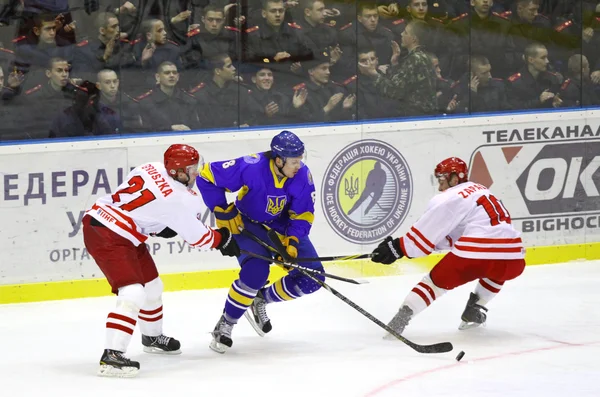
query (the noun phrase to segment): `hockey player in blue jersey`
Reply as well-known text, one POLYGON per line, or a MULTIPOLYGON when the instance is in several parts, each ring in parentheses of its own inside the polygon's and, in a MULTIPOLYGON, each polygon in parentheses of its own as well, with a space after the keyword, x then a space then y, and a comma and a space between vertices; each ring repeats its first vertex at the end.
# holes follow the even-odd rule
MULTIPOLYGON (((308 168, 302 161, 305 151, 303 142, 292 132, 284 131, 272 138, 270 151, 225 161, 206 163, 197 179, 197 185, 206 204, 214 213, 218 227, 226 227, 233 233, 240 249, 271 257, 272 253, 250 238, 240 233, 239 225, 268 242, 265 226, 279 233, 290 257, 314 257, 318 256, 308 236, 314 217, 315 190, 312 176, 308 168), (235 203, 227 203, 225 191, 238 192, 235 203)), ((227 296, 223 313, 212 333, 213 339, 209 348, 223 354, 233 343, 231 338, 232 328, 244 314, 259 335, 264 336, 272 327, 266 312, 266 305, 270 303, 292 300, 317 291, 320 287, 317 283, 293 269, 285 276, 266 287, 271 262, 243 255, 237 257, 241 267, 239 278, 234 281, 227 296)), ((320 262, 301 264, 314 269, 324 270, 320 262)))

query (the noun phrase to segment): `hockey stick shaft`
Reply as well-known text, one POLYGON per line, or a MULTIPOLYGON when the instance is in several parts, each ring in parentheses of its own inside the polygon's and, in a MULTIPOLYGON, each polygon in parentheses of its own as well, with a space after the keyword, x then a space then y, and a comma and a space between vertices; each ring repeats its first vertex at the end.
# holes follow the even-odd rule
POLYGON ((294 258, 293 261, 298 263, 309 262, 317 262, 338 261, 342 261, 360 259, 367 259, 372 257, 372 252, 367 254, 344 255, 340 256, 330 256, 310 258, 294 258))
MULTIPOLYGON (((353 308, 373 322, 416 351, 420 353, 443 353, 452 351, 453 347, 450 342, 444 342, 431 345, 419 345, 405 338, 399 334, 390 327, 378 319, 330 286, 311 274, 300 270, 304 274, 311 279, 353 308)), ((289 258, 282 243, 277 235, 274 231, 270 230, 267 234, 271 243, 276 251, 287 261, 289 258)))
POLYGON ((240 250, 241 253, 249 256, 267 261, 272 262, 283 267, 293 268, 296 269, 313 274, 321 275, 329 278, 353 284, 363 284, 359 281, 338 276, 317 270, 308 268, 295 264, 289 263, 285 263, 276 259, 268 257, 245 250, 240 250))
MULTIPOLYGON (((245 250, 241 250, 241 253, 260 259, 267 261, 272 262, 284 267, 289 267, 300 270, 315 274, 319 274, 329 278, 353 284, 363 284, 366 282, 361 282, 357 280, 347 278, 338 276, 314 269, 309 268, 299 265, 295 263, 285 263, 276 259, 268 257, 245 250)), ((240 233, 250 238, 254 241, 273 252, 278 253, 275 249, 260 239, 252 233, 240 227, 240 233)))

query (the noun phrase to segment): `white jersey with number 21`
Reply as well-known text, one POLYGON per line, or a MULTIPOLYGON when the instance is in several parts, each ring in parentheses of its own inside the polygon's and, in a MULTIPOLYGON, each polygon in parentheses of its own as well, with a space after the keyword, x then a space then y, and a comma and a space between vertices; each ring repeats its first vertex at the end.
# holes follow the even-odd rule
POLYGON ((162 163, 156 162, 142 165, 132 170, 127 177, 125 182, 119 186, 114 194, 100 197, 87 213, 121 236, 127 239, 137 246, 145 241, 151 233, 159 233, 167 227, 173 230, 188 243, 193 246, 209 249, 214 243, 215 233, 200 220, 206 208, 201 198, 197 193, 170 177, 162 163))

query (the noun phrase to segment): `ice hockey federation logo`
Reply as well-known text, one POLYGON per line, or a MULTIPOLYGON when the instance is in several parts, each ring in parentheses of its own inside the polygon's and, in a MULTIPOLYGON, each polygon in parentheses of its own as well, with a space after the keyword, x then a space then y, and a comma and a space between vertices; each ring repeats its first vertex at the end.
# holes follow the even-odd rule
POLYGON ((376 242, 393 233, 402 223, 410 207, 412 196, 412 178, 407 163, 399 151, 387 143, 376 140, 363 140, 349 145, 337 154, 327 168, 322 189, 322 205, 327 220, 331 227, 343 238, 354 243, 365 244, 376 242))

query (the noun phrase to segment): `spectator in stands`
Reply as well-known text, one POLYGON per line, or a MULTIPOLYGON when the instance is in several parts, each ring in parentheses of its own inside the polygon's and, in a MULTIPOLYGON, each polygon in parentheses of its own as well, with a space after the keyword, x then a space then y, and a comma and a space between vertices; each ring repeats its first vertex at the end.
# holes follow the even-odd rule
POLYGON ((257 65, 269 63, 273 70, 280 73, 279 79, 288 83, 299 79, 290 77, 293 73, 298 76, 303 73, 302 63, 312 59, 315 50, 314 45, 303 33, 302 28, 294 23, 284 23, 286 11, 283 0, 263 0, 262 18, 263 22, 246 30, 247 44, 242 56, 244 63, 253 63, 257 65))
POLYGON ((237 44, 239 33, 238 28, 230 26, 225 26, 225 16, 223 8, 218 7, 214 5, 208 5, 203 10, 202 25, 195 29, 191 30, 188 34, 191 44, 190 49, 186 52, 185 57, 186 69, 194 69, 203 68, 202 74, 206 74, 207 68, 206 64, 208 60, 217 55, 222 54, 228 54, 234 63, 238 56, 237 51, 237 44))
POLYGON ((526 47, 524 55, 525 66, 517 73, 509 77, 507 81, 507 99, 512 109, 517 110, 557 107, 561 105, 562 100, 557 95, 561 82, 558 74, 547 71, 549 62, 547 49, 543 44, 533 43, 526 47))
POLYGON ((0 48, 0 67, 3 71, 1 75, 6 76, 6 82, 0 91, 0 101, 7 103, 17 95, 20 94, 22 85, 24 78, 24 74, 15 67, 14 66, 14 52, 4 48, 0 48))
POLYGON ((65 109, 72 105, 76 88, 69 79, 69 65, 66 59, 58 58, 52 58, 49 63, 45 73, 47 81, 32 88, 15 98, 15 104, 18 110, 18 116, 16 116, 20 121, 25 137, 23 138, 38 139, 48 138, 51 124, 55 117, 65 109))
POLYGON ((376 2, 364 1, 357 5, 357 17, 358 25, 354 26, 350 23, 340 28, 339 37, 339 41, 343 52, 342 61, 343 68, 347 71, 345 78, 356 74, 356 52, 357 48, 372 48, 376 51, 379 61, 382 65, 389 65, 392 55, 392 44, 394 37, 392 32, 387 28, 379 24, 379 17, 376 2))
MULTIPOLYGON (((96 80, 96 86, 99 91, 98 112, 98 118, 101 119, 98 127, 106 128, 113 133, 126 133, 139 132, 143 131, 143 127, 142 120, 140 115, 139 102, 125 93, 121 93, 119 89, 120 82, 116 72, 109 69, 104 69, 97 73, 96 80)), ((104 130, 95 135, 105 134, 104 130)))
POLYGON ((357 59, 359 75, 351 77, 342 83, 350 93, 356 93, 357 98, 356 102, 358 119, 363 120, 400 117, 400 109, 400 104, 394 100, 381 95, 375 86, 375 78, 367 72, 372 67, 379 68, 379 62, 375 50, 371 48, 358 49, 357 59))
POLYGON ((28 80, 28 87, 39 84, 45 80, 43 76, 45 69, 52 58, 61 58, 71 62, 73 47, 68 43, 60 43, 56 36, 57 27, 57 23, 52 14, 39 14, 34 17, 34 26, 32 31, 35 36, 35 43, 31 43, 25 42, 16 46, 16 59, 15 63, 20 70, 25 73, 34 72, 27 76, 28 80))
POLYGON ((400 102, 400 113, 404 116, 414 116, 431 115, 437 113, 436 86, 436 77, 432 63, 420 44, 427 34, 428 26, 424 21, 410 21, 402 35, 402 47, 408 51, 407 55, 398 61, 400 53, 396 52, 392 60, 392 66, 385 75, 379 73, 375 67, 368 68, 368 72, 371 76, 376 77, 375 85, 381 94, 400 102))
POLYGON ((7 99, 4 99, 5 94, 9 92, 11 98, 16 86, 17 88, 20 84, 20 80, 16 72, 7 73, 5 84, 5 72, 8 62, 0 62, 0 93, 2 96, 2 100, 0 100, 0 118, 1 122, 0 135, 0 141, 23 139, 23 133, 17 117, 16 107, 11 106, 11 102, 7 99))
MULTIPOLYGON (((319 53, 315 55, 315 60, 311 62, 308 71, 309 81, 298 85, 294 87, 294 91, 298 91, 303 89, 307 90, 305 103, 299 109, 299 115, 304 121, 311 122, 331 122, 356 119, 356 95, 352 93, 348 93, 344 85, 333 83, 330 79, 330 66, 328 53, 319 53)), ((302 92, 296 92, 293 96, 303 96, 302 92)))
POLYGON ((302 18, 295 22, 301 27, 303 32, 314 44, 317 50, 330 52, 332 63, 338 62, 341 51, 338 44, 337 32, 333 27, 325 23, 325 0, 302 0, 301 5, 303 12, 302 18))
POLYGON ((550 19, 544 15, 539 13, 541 0, 516 0, 515 4, 516 12, 509 11, 501 14, 510 20, 511 26, 509 32, 509 36, 513 39, 514 47, 514 54, 512 54, 511 64, 515 69, 521 66, 523 57, 524 49, 530 44, 536 42, 543 44, 550 49, 552 45, 552 38, 554 33, 550 19))
POLYGON ((453 58, 449 75, 454 79, 460 78, 467 70, 469 55, 482 55, 489 59, 494 70, 501 77, 506 77, 514 69, 511 64, 511 57, 514 52, 514 45, 508 35, 510 23, 506 18, 491 12, 492 0, 472 0, 473 8, 470 15, 465 14, 454 19, 448 26, 448 30, 451 34, 450 43, 450 49, 453 58))
POLYGON ((455 113, 479 112, 491 112, 504 111, 509 109, 506 97, 505 83, 502 79, 492 78, 492 67, 487 58, 475 55, 470 58, 470 71, 461 77, 455 84, 453 90, 458 104, 455 113))
POLYGON ((159 65, 155 75, 157 87, 136 98, 140 104, 140 111, 144 128, 147 132, 174 131, 187 131, 193 129, 198 128, 198 116, 196 112, 196 102, 192 95, 178 88, 179 74, 177 67, 174 63, 166 61, 159 65))
POLYGON ((227 128, 237 127, 239 124, 239 102, 240 88, 236 82, 237 75, 237 71, 231 59, 228 54, 219 54, 209 60, 208 64, 212 71, 212 78, 206 82, 201 84, 190 91, 197 100, 197 106, 200 123, 201 128, 216 128, 220 127, 227 128))
POLYGON ((456 95, 453 88, 455 84, 454 80, 445 79, 442 75, 442 71, 439 59, 435 54, 428 52, 427 54, 431 61, 436 75, 436 95, 439 113, 446 114, 454 113, 458 104, 456 95))
POLYGON ((178 44, 167 39, 167 34, 164 23, 160 20, 154 19, 150 19, 143 22, 141 28, 143 37, 132 42, 133 48, 133 53, 136 60, 136 66, 142 69, 142 74, 139 70, 135 73, 131 73, 131 82, 135 87, 127 87, 127 91, 134 92, 141 88, 146 89, 154 85, 155 80, 154 75, 159 66, 165 62, 173 63, 176 67, 178 71, 183 69, 181 60, 182 52, 178 44))
POLYGON ((571 56, 568 62, 568 69, 567 78, 563 83, 558 94, 562 102, 562 107, 579 107, 596 106, 600 105, 600 97, 597 91, 597 87, 592 84, 590 76, 590 66, 586 57, 580 54, 576 54, 571 56))
POLYGON ((295 116, 299 108, 303 105, 306 98, 307 90, 296 90, 293 97, 286 95, 280 90, 276 88, 275 80, 275 76, 272 70, 267 67, 261 67, 251 77, 252 87, 248 90, 240 89, 241 98, 240 119, 242 124, 246 124, 250 126, 259 125, 272 125, 291 124, 298 119, 295 116))
POLYGON ((445 31, 446 27, 444 21, 440 19, 431 16, 429 12, 429 6, 427 0, 408 0, 408 4, 406 7, 407 14, 405 18, 395 20, 390 24, 390 28, 395 35, 395 39, 399 41, 402 33, 410 21, 415 20, 421 20, 427 23, 429 27, 429 31, 426 37, 426 41, 421 45, 425 48, 436 55, 442 61, 441 70, 449 70, 450 66, 450 53, 448 50, 448 44, 446 38, 447 35, 445 31))
POLYGON ((75 48, 72 75, 81 77, 87 80, 94 80, 98 72, 106 68, 117 70, 123 68, 131 67, 135 62, 133 55, 130 50, 128 40, 120 38, 119 20, 115 14, 106 12, 99 12, 95 19, 95 24, 98 36, 89 40, 85 40, 77 44, 75 48))

